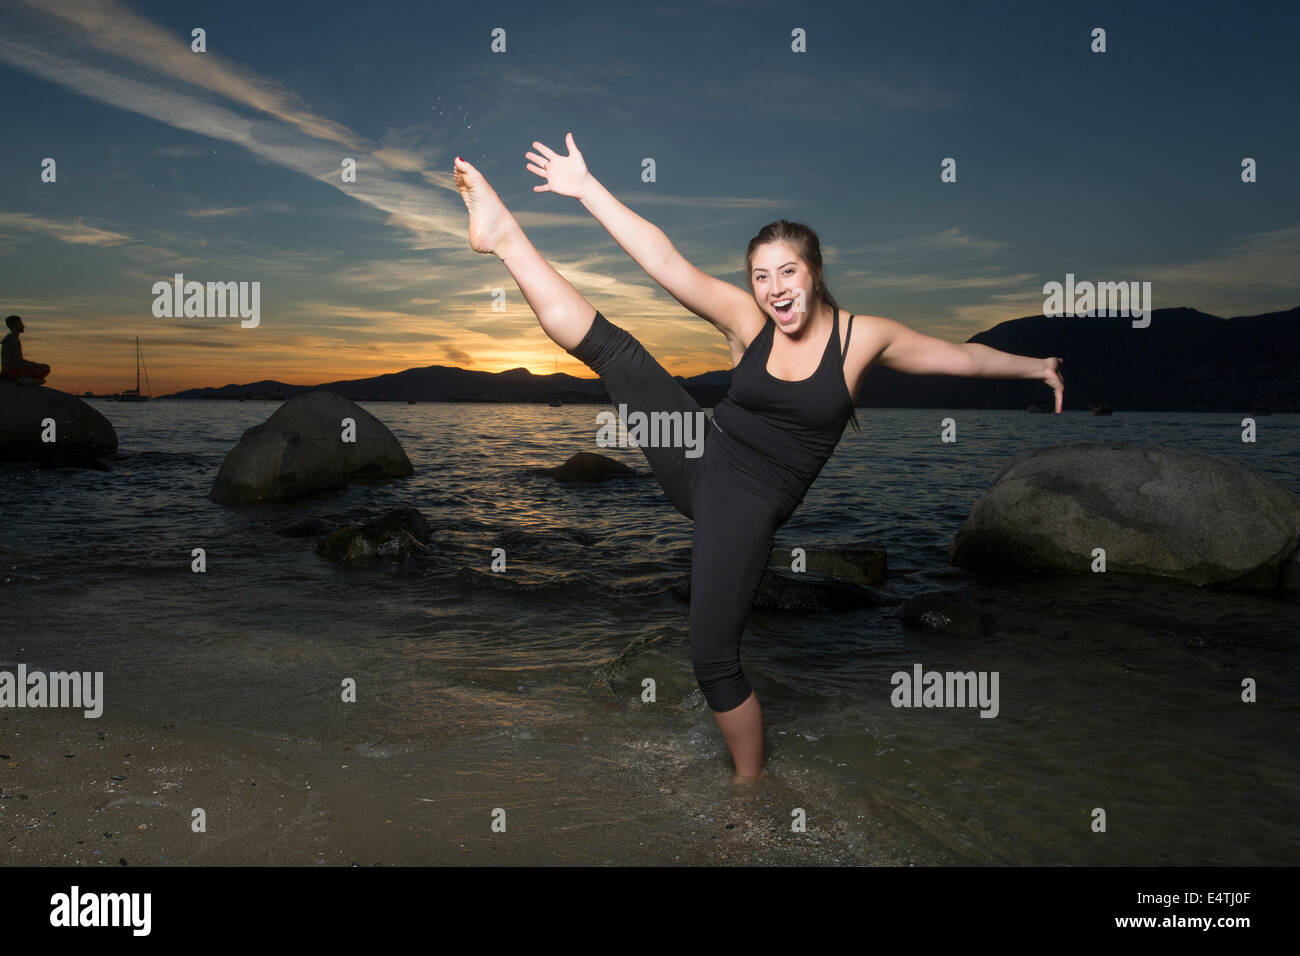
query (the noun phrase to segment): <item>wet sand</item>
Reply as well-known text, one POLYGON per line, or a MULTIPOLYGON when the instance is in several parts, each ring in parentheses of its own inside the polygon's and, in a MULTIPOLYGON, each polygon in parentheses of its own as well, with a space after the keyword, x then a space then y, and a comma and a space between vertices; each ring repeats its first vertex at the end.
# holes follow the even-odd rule
POLYGON ((0 858, 4 865, 140 866, 159 865, 914 865, 961 862, 908 837, 905 824, 878 820, 848 821, 810 810, 807 833, 790 832, 791 807, 802 805, 797 782, 774 778, 739 788, 726 779, 693 781, 691 794, 674 793, 672 759, 646 740, 644 747, 621 751, 592 746, 593 760, 576 761, 572 751, 582 740, 527 741, 527 748, 514 748, 503 738, 389 752, 378 748, 220 732, 208 726, 120 713, 87 720, 78 711, 6 709, 0 713, 0 858), (206 833, 190 829, 195 807, 206 811, 206 833), (506 833, 492 832, 492 812, 506 810, 506 833), (556 777, 553 767, 569 768, 570 776, 556 777))

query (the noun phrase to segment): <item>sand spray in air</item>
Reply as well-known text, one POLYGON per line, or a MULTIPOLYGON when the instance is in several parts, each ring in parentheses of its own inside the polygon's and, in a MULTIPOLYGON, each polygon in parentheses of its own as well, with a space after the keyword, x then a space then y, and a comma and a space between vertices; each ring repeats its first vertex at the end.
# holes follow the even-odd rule
MULTIPOLYGON (((442 105, 440 96, 437 96, 433 108, 438 115, 464 123, 464 130, 469 131, 473 129, 468 113, 460 106, 442 105)), ((479 158, 483 162, 486 158, 484 153, 480 150, 479 158)), ((479 138, 475 135, 472 140, 472 145, 476 145, 479 138)), ((464 156, 465 151, 457 154, 464 156)), ((472 153, 472 149, 466 151, 472 153)))

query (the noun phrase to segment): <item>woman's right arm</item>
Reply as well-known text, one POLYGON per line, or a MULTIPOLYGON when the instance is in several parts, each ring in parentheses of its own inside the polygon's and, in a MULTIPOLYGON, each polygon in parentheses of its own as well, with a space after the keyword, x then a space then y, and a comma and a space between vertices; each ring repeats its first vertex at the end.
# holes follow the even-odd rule
POLYGON ((546 185, 534 187, 535 191, 550 191, 577 198, 641 268, 689 311, 709 321, 722 332, 730 344, 739 344, 742 352, 749 327, 762 319, 753 297, 732 284, 707 275, 687 261, 676 249, 662 230, 624 205, 589 173, 569 133, 566 138, 570 156, 560 156, 540 143, 533 144, 543 155, 526 154, 531 161, 527 168, 548 181, 546 185))

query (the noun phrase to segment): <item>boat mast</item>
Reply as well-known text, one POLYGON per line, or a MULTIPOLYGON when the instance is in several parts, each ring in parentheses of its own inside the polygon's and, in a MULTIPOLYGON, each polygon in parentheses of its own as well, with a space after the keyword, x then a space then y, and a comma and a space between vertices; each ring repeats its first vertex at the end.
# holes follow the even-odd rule
POLYGON ((140 350, 139 339, 137 335, 136 346, 137 344, 136 355, 137 362, 136 377, 137 380, 136 385, 136 395, 140 394, 139 390, 140 388, 140 350))

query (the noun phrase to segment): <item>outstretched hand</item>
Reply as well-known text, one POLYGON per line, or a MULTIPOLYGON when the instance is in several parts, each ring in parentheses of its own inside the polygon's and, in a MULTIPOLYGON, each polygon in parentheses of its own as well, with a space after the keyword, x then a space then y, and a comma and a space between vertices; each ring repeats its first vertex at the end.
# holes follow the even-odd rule
POLYGON ((585 162, 575 143, 571 133, 566 133, 566 140, 569 156, 561 156, 540 142, 534 141, 533 146, 541 155, 529 151, 525 155, 529 162, 525 168, 546 180, 545 184, 534 186, 534 192, 550 191, 565 196, 581 199, 583 190, 587 183, 589 176, 585 162))
POLYGON ((1055 396, 1055 413, 1061 413, 1063 404, 1064 381, 1059 369, 1063 362, 1061 358, 1054 357, 1045 359, 1045 369, 1042 380, 1053 389, 1055 396))

